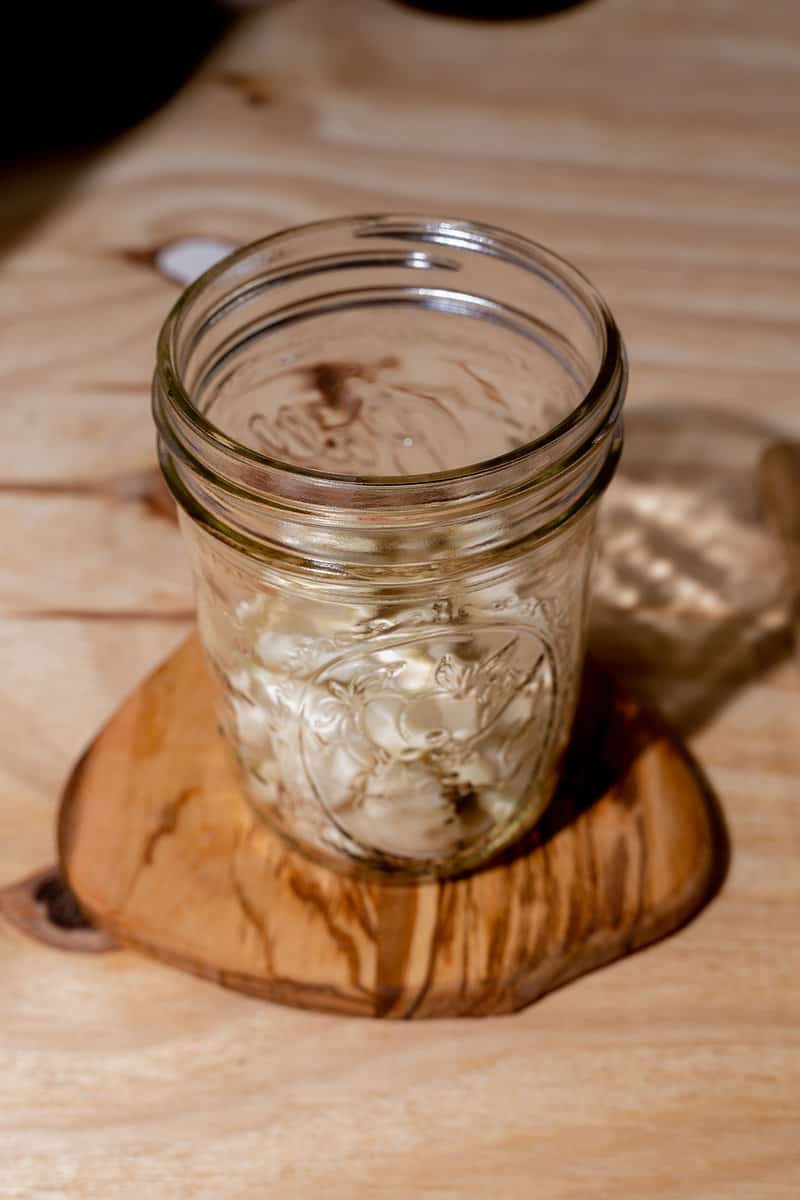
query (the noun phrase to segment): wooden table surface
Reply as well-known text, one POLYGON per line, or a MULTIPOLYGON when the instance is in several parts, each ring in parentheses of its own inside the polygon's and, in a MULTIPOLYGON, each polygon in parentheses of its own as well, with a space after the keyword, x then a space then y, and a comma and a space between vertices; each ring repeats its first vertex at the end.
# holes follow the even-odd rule
MULTIPOLYGON (((0 645, 0 882, 49 862, 59 788, 75 755, 128 691, 189 629, 191 594, 175 528, 148 499, 155 456, 147 396, 155 333, 176 288, 152 267, 157 249, 191 235, 237 242, 322 215, 386 209, 449 211, 501 223, 535 236, 580 264, 606 294, 626 334, 632 359, 631 413, 675 403, 800 433, 800 137, 800 6, 790 0, 595 0, 547 20, 487 26, 432 17, 383 0, 289 0, 246 18, 198 75, 160 114, 85 165, 32 225, 3 200, 0 494, 3 516, 0 645)), ((787 658, 728 696, 691 742, 725 810, 733 851, 728 881, 714 903, 678 936, 561 991, 513 1018, 405 1025, 315 1015, 250 1001, 126 952, 81 957, 46 948, 0 924, 0 1194, 2 1198, 267 1197, 441 1197, 795 1200, 800 1193, 800 688, 796 664, 787 658)))

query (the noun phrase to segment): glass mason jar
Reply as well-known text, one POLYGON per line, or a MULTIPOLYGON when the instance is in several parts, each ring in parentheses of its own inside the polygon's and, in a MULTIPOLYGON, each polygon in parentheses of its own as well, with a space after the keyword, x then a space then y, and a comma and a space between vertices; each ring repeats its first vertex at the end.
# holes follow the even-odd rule
POLYGON ((282 232, 232 254, 188 287, 167 319, 159 341, 154 400, 162 470, 176 500, 193 565, 200 635, 216 681, 221 722, 240 763, 252 808, 300 849, 332 866, 364 868, 408 878, 454 874, 487 860, 536 822, 552 795, 571 727, 581 668, 595 507, 619 459, 626 364, 619 332, 602 298, 574 268, 537 244, 484 224, 402 215, 331 220, 282 232))

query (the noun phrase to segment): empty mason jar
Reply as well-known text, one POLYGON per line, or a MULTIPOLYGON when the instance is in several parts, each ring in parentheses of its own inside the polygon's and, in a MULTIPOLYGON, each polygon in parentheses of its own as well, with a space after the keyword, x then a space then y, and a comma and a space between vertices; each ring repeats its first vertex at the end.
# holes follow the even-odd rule
POLYGON ((246 247, 212 268, 184 293, 163 325, 153 394, 162 469, 176 499, 194 570, 199 630, 216 683, 222 725, 238 757, 249 802, 260 815, 303 851, 330 864, 414 877, 454 874, 488 859, 535 823, 551 797, 570 732, 581 668, 595 504, 614 471, 620 449, 626 366, 619 332, 603 300, 575 269, 539 245, 485 224, 411 216, 378 216, 327 221, 290 230, 246 247))

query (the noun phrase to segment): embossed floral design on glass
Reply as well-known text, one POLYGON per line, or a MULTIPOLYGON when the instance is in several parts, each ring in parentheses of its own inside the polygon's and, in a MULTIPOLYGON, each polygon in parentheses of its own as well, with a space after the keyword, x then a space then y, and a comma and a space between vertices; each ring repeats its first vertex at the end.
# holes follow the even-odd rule
POLYGON ((189 287, 168 317, 160 338, 154 395, 162 469, 177 502, 195 576, 199 629, 216 680, 222 725, 238 757, 251 806, 298 847, 332 865, 414 877, 453 874, 485 861, 535 823, 553 792, 572 721, 580 675, 595 506, 619 459, 626 367, 619 331, 601 297, 577 271, 538 244, 484 224, 411 216, 377 216, 324 222, 280 233, 232 254, 189 287))

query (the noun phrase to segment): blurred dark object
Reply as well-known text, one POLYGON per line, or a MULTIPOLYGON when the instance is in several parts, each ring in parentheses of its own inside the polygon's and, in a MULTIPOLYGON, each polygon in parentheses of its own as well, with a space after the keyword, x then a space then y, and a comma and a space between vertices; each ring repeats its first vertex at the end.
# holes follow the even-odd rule
POLYGON ((142 0, 134 4, 8 4, 3 13, 4 59, 0 83, 0 101, 4 117, 0 131, 0 161, 48 153, 56 149, 85 147, 119 133, 147 116, 171 96, 223 32, 232 16, 217 0, 161 0, 142 0))
POLYGON ((554 14, 586 2, 586 0, 496 0, 492 2, 488 0, 399 0, 403 4, 437 14, 476 20, 513 20, 540 17, 554 14))

